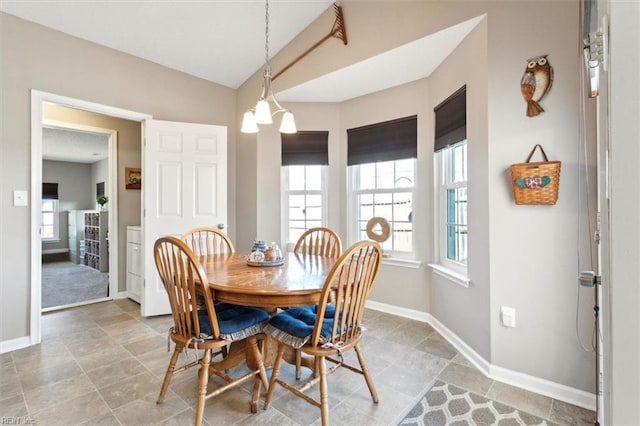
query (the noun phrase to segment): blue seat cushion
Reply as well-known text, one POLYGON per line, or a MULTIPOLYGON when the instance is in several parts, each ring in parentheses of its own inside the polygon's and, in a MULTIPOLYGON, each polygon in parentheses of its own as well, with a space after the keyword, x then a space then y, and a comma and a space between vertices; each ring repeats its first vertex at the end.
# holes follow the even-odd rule
MULTIPOLYGON (((262 332, 263 327, 269 321, 269 316, 266 311, 258 308, 239 306, 226 303, 215 303, 215 309, 221 338, 230 341, 240 340, 255 334, 262 332)), ((199 310, 198 315, 200 323, 201 338, 212 338, 212 331, 208 315, 206 310, 199 310)))
MULTIPOLYGON (((265 333, 269 334, 275 339, 296 348, 302 347, 312 336, 318 312, 318 306, 306 306, 300 307, 290 308, 274 316, 264 328, 265 333)), ((325 310, 321 333, 321 340, 326 341, 330 339, 332 330, 335 313, 335 306, 328 305, 325 310)))
POLYGON ((224 302, 216 302, 214 304, 217 315, 224 311, 240 307, 240 306, 224 302))

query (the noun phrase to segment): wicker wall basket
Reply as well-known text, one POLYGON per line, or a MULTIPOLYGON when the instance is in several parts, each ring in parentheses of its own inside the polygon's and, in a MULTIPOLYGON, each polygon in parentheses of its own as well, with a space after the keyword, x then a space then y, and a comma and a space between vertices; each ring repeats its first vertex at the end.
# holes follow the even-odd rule
POLYGON ((541 145, 536 144, 524 163, 514 164, 510 166, 515 203, 519 205, 552 205, 556 204, 558 196, 561 162, 559 161, 549 161, 546 154, 541 145), (540 162, 530 162, 531 158, 535 152, 539 147, 544 161, 540 162))

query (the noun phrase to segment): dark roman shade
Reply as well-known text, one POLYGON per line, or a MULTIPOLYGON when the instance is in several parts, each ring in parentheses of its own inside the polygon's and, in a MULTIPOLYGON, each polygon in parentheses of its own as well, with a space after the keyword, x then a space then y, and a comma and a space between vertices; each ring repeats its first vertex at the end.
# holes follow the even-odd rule
POLYGON ((58 183, 44 183, 43 181, 42 186, 42 199, 55 199, 55 200, 59 199, 58 192, 58 183))
POLYGON ((435 116, 435 135, 434 152, 437 152, 449 146, 453 145, 466 139, 466 85, 459 89, 445 100, 434 108, 435 116))
POLYGON ((351 165, 403 159, 417 157, 417 115, 402 118, 355 128, 347 130, 348 140, 348 149, 347 164, 351 165))
POLYGON ((298 131, 297 133, 291 134, 287 134, 281 133, 282 149, 282 166, 297 165, 328 165, 328 131, 298 131))

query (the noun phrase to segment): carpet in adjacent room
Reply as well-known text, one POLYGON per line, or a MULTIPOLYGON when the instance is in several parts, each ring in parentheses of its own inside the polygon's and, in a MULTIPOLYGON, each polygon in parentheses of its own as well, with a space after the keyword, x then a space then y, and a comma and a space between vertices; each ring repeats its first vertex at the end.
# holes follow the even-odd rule
POLYGON ((42 264, 42 309, 47 308, 61 306, 108 297, 109 277, 108 273, 104 273, 85 265, 76 264, 69 261, 61 262, 46 262, 42 264))

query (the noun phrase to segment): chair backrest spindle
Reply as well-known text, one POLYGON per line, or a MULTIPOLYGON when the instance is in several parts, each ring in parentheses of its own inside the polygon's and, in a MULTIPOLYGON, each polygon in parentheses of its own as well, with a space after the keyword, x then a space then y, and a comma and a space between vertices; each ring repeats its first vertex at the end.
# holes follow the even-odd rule
POLYGON ((294 248, 294 253, 317 255, 336 258, 340 256, 342 251, 342 246, 341 241, 337 233, 329 228, 323 227, 314 227, 316 228, 311 228, 304 232, 298 240, 294 248))
POLYGON ((185 232, 181 238, 189 247, 196 257, 214 254, 234 253, 235 251, 233 244, 226 234, 216 228, 208 227, 198 227, 185 232))

